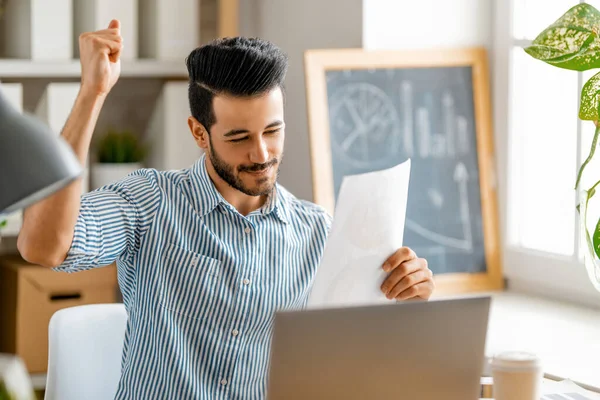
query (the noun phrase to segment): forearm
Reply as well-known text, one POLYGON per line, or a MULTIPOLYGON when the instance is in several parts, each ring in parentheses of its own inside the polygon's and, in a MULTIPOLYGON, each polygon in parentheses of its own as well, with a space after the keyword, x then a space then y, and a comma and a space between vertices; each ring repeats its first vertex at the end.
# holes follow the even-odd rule
MULTIPOLYGON (((24 258, 33 263, 52 267, 58 265, 65 258, 70 246, 80 207, 80 198, 82 190, 82 179, 78 178, 66 187, 43 200, 31 206, 24 211, 23 224, 18 241, 18 248, 24 258)), ((81 164, 86 165, 90 145, 93 132, 104 101, 104 97, 86 93, 82 88, 77 98, 68 120, 63 129, 61 135, 73 149, 81 164)))

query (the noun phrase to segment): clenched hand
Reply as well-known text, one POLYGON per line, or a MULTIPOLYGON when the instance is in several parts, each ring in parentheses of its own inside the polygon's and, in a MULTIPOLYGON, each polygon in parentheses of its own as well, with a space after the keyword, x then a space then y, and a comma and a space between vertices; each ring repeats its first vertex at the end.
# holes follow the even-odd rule
POLYGON ((108 94, 119 78, 121 68, 120 57, 123 46, 123 40, 120 33, 120 22, 117 20, 112 20, 107 29, 93 32, 87 32, 80 35, 79 39, 80 55, 80 59, 82 70, 81 83, 82 91, 89 94, 104 96, 108 94))

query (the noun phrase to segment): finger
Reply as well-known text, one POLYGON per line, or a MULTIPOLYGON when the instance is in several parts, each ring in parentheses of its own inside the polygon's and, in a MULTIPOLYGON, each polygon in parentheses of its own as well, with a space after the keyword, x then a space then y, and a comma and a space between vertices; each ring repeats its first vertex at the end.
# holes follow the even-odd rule
POLYGON ((113 19, 109 24, 108 28, 111 29, 120 29, 120 21, 116 19, 113 19))
POLYGON ((390 290, 386 296, 390 299, 395 298, 403 292, 412 286, 419 284, 428 280, 432 278, 432 272, 428 269, 420 269, 404 277, 390 290))
POLYGON ((426 300, 430 298, 434 288, 434 284, 432 280, 428 280, 417 284, 405 290, 396 297, 397 300, 407 300, 415 298, 420 298, 426 300))
POLYGON ((98 49, 104 50, 107 53, 114 53, 119 51, 122 47, 122 43, 118 41, 113 40, 109 40, 101 37, 96 36, 90 40, 93 45, 98 49))
POLYGON ((414 251, 407 247, 402 247, 392 254, 383 264, 383 268, 385 272, 389 272, 404 262, 413 259, 417 257, 414 251))
POLYGON ((109 54, 109 60, 114 63, 118 62, 121 56, 124 45, 121 43, 120 43, 116 51, 109 54))
POLYGON ((113 63, 117 63, 121 57, 122 51, 123 46, 121 45, 118 51, 117 51, 113 53, 109 54, 109 61, 113 63))
POLYGON ((381 286, 382 292, 387 295, 404 277, 420 269, 426 269, 426 267, 420 259, 414 259, 412 260, 403 262, 403 263, 392 271, 384 281, 381 286))
POLYGON ((120 35, 120 30, 111 28, 112 29, 105 29, 92 32, 87 32, 83 34, 85 35, 91 35, 95 36, 108 34, 111 35, 120 35))
POLYGON ((111 41, 99 38, 95 38, 94 41, 95 45, 101 49, 104 53, 108 55, 109 61, 115 63, 119 60, 123 46, 123 44, 119 42, 111 41))
POLYGON ((123 37, 117 34, 102 34, 95 37, 97 37, 104 40, 114 41, 115 42, 122 43, 123 41, 123 37))

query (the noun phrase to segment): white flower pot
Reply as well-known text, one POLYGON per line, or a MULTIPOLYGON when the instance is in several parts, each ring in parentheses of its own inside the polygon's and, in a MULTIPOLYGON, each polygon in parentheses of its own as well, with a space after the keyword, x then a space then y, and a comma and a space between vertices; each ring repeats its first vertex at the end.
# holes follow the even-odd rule
POLYGON ((91 172, 92 184, 94 189, 100 188, 104 186, 118 181, 124 178, 129 174, 143 167, 141 163, 97 163, 92 166, 91 172))

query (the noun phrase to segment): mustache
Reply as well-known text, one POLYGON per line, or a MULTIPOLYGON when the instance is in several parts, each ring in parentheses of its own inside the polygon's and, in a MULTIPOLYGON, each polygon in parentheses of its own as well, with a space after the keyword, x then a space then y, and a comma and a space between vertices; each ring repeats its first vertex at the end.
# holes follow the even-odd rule
POLYGON ((278 163, 278 159, 276 158, 266 163, 260 164, 255 164, 248 166, 242 166, 238 167, 238 171, 241 172, 245 171, 250 172, 255 172, 264 170, 272 166, 274 166, 278 163))

